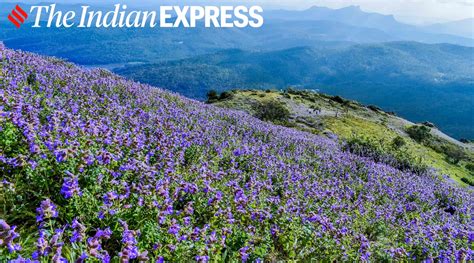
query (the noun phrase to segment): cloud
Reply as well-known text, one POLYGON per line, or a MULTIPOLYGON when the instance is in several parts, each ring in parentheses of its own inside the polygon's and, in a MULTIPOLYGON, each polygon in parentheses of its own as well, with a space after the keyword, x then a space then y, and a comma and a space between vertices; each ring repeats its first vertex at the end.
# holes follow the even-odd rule
POLYGON ((457 4, 467 6, 474 6, 474 0, 438 0, 436 1, 440 3, 457 4))

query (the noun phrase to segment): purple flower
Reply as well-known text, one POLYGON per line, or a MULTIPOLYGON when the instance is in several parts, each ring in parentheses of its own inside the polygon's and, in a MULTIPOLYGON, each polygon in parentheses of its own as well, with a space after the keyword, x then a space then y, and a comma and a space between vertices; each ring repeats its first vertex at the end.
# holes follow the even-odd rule
POLYGON ((56 218, 58 215, 58 213, 56 209, 56 205, 49 199, 45 199, 47 200, 42 201, 40 205, 41 206, 36 209, 37 215, 36 219, 38 223, 44 220, 52 218, 56 218))
POLYGON ((85 263, 87 258, 88 258, 88 256, 84 251, 79 258, 74 262, 77 263, 85 263))
POLYGON ((16 239, 20 236, 19 234, 15 232, 16 228, 16 226, 12 226, 10 227, 4 220, 0 219, 0 247, 5 246, 7 247, 10 253, 21 250, 21 246, 18 244, 14 244, 14 239, 16 239))
POLYGON ((169 227, 168 232, 170 234, 174 235, 178 235, 179 231, 180 231, 180 227, 177 223, 175 219, 172 220, 172 225, 169 227))
POLYGON ((34 259, 38 259, 41 257, 46 256, 52 252, 52 249, 50 245, 48 240, 46 239, 44 231, 40 231, 39 237, 36 242, 36 244, 37 250, 33 253, 32 258, 34 259))
POLYGON ((56 151, 55 153, 56 161, 59 163, 64 162, 66 158, 67 155, 65 151, 63 150, 59 150, 61 151, 56 151))
POLYGON ((109 228, 108 228, 104 230, 98 229, 95 235, 94 236, 87 239, 88 254, 92 257, 96 258, 106 263, 110 261, 110 257, 107 251, 103 250, 101 244, 101 240, 105 240, 110 238, 112 233, 109 228))
POLYGON ((112 230, 111 232, 110 228, 107 228, 103 230, 99 229, 97 231, 94 237, 94 238, 101 239, 110 239, 110 238, 112 234, 112 230))
MULTIPOLYGON (((6 220, 22 221, 21 232, 37 238, 35 246, 17 237, 19 229, 0 220, 0 259, 18 258, 11 262, 62 262, 65 256, 75 255, 77 262, 109 262, 113 256, 114 260, 139 262, 164 262, 163 252, 171 263, 192 255, 197 262, 213 261, 217 255, 227 254, 226 261, 254 261, 253 248, 266 244, 269 251, 295 247, 324 261, 326 256, 337 261, 375 261, 378 256, 389 255, 396 261, 472 261, 474 235, 472 228, 474 197, 470 188, 462 188, 440 177, 436 171, 413 172, 409 167, 397 168, 396 158, 362 149, 358 152, 347 151, 347 144, 330 138, 262 122, 245 113, 214 107, 151 87, 131 82, 102 70, 84 70, 73 65, 27 53, 3 49, 0 53, 0 133, 11 132, 19 139, 20 151, 8 151, 0 155, 0 174, 6 175, 0 186, 6 197, 6 220), (37 200, 31 192, 41 185, 60 186, 63 206, 58 207, 50 200, 37 200), (39 229, 29 227, 30 201, 42 204, 36 210, 39 229), (82 178, 92 198, 74 198, 81 194, 82 178), (110 230, 119 228, 123 227, 119 241, 110 230), (299 233, 305 236, 290 241, 285 238, 299 233), (65 217, 56 221, 59 207, 65 217), (117 218, 127 218, 134 229, 117 218), (19 250, 20 241, 31 247, 19 250), (28 79, 30 74, 35 74, 34 86, 28 79), (43 176, 44 172, 53 169, 53 176, 43 176), (81 172, 76 175, 64 171, 68 169, 81 172), (32 260, 24 259, 31 250, 32 260), (67 225, 64 218, 75 219, 67 225), (148 232, 141 239, 140 230, 148 232), (236 249, 234 244, 245 244, 236 249)), ((254 252, 263 258, 264 250, 254 252)))
POLYGON ((71 177, 66 177, 64 178, 64 182, 61 189, 61 194, 67 199, 68 199, 76 195, 80 196, 82 195, 81 191, 79 187, 78 178, 69 172, 68 174, 71 177))
POLYGON ((209 262, 209 256, 205 255, 201 255, 203 256, 196 256, 195 259, 196 261, 201 263, 205 263, 209 262))
POLYGON ((11 260, 10 259, 9 263, 39 263, 39 261, 38 260, 26 259, 21 256, 20 255, 17 259, 11 260))
POLYGON ((248 253, 249 247, 244 247, 239 250, 240 257, 242 261, 243 262, 247 262, 248 258, 249 258, 249 254, 248 253))
POLYGON ((242 155, 243 155, 243 151, 240 149, 236 149, 235 151, 234 149, 234 153, 233 151, 234 156, 238 157, 242 155))
MULTIPOLYGON (((124 230, 122 234, 122 240, 123 246, 122 250, 119 254, 121 262, 128 262, 129 260, 137 258, 139 255, 139 253, 137 245, 138 243, 136 239, 140 234, 140 232, 138 231, 133 231, 128 229, 128 226, 126 222, 122 221, 120 221, 124 230)), ((147 253, 144 256, 146 257, 147 253)))
POLYGON ((148 251, 144 251, 140 253, 139 254, 137 258, 139 262, 140 263, 142 263, 149 262, 148 251))
POLYGON ((76 219, 74 219, 71 226, 74 230, 72 234, 72 236, 70 240, 72 243, 79 242, 83 241, 83 240, 85 237, 86 228, 76 219))

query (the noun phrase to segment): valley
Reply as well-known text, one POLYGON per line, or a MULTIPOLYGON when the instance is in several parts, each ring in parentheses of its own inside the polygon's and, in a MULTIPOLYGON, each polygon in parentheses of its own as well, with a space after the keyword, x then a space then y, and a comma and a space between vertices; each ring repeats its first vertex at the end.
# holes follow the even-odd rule
POLYGON ((285 89, 289 87, 319 91, 333 95, 337 95, 384 108, 414 122, 428 121, 436 124, 440 129, 458 140, 474 138, 474 54, 473 48, 444 44, 430 45, 413 42, 392 42, 381 44, 363 44, 347 46, 305 47, 284 50, 263 52, 253 52, 233 49, 187 59, 126 67, 113 71, 134 80, 173 90, 189 97, 204 100, 206 92, 210 90, 223 91, 235 89, 285 89))

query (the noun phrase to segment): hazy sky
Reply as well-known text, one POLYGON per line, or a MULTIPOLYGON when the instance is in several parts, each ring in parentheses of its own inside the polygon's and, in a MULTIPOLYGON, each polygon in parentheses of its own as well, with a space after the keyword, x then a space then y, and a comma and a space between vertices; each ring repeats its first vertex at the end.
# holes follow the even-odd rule
POLYGON ((350 5, 357 5, 366 11, 372 11, 385 14, 392 14, 402 20, 418 18, 422 20, 439 20, 443 21, 456 20, 460 20, 466 18, 474 18, 474 0, 312 0, 276 0, 270 1, 262 0, 262 2, 268 2, 277 3, 286 6, 291 6, 308 7, 314 5, 318 5, 336 8, 344 7, 350 5))
MULTIPOLYGON (((333 8, 339 8, 354 5, 360 6, 362 10, 395 15, 396 18, 402 21, 415 23, 440 22, 458 20, 474 17, 474 0, 239 0, 235 1, 227 0, 218 0, 210 1, 208 3, 218 4, 225 3, 230 3, 235 4, 244 2, 247 4, 260 4, 268 8, 276 8, 299 9, 307 8, 315 5, 320 6, 325 6, 333 8)), ((43 0, 21 0, 18 2, 24 2, 35 3, 48 1, 60 3, 98 3, 102 4, 107 3, 120 3, 120 2, 151 4, 161 4, 184 3, 189 4, 196 3, 196 4, 204 2, 200 0, 189 0, 185 1, 173 0, 129 0, 125 1, 117 0, 43 0)))

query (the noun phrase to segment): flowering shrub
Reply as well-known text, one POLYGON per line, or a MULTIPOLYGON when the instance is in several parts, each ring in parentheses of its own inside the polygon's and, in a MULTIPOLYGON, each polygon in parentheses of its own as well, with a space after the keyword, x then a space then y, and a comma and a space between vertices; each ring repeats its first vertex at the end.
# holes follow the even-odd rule
POLYGON ((337 141, 265 123, 245 114, 222 109, 183 98, 175 94, 124 80, 103 70, 86 70, 58 60, 2 48, 0 52, 0 201, 0 261, 23 262, 194 262, 220 261, 265 262, 281 260, 316 261, 447 260, 472 260, 474 192, 446 182, 433 172, 416 175, 343 151, 337 141))

